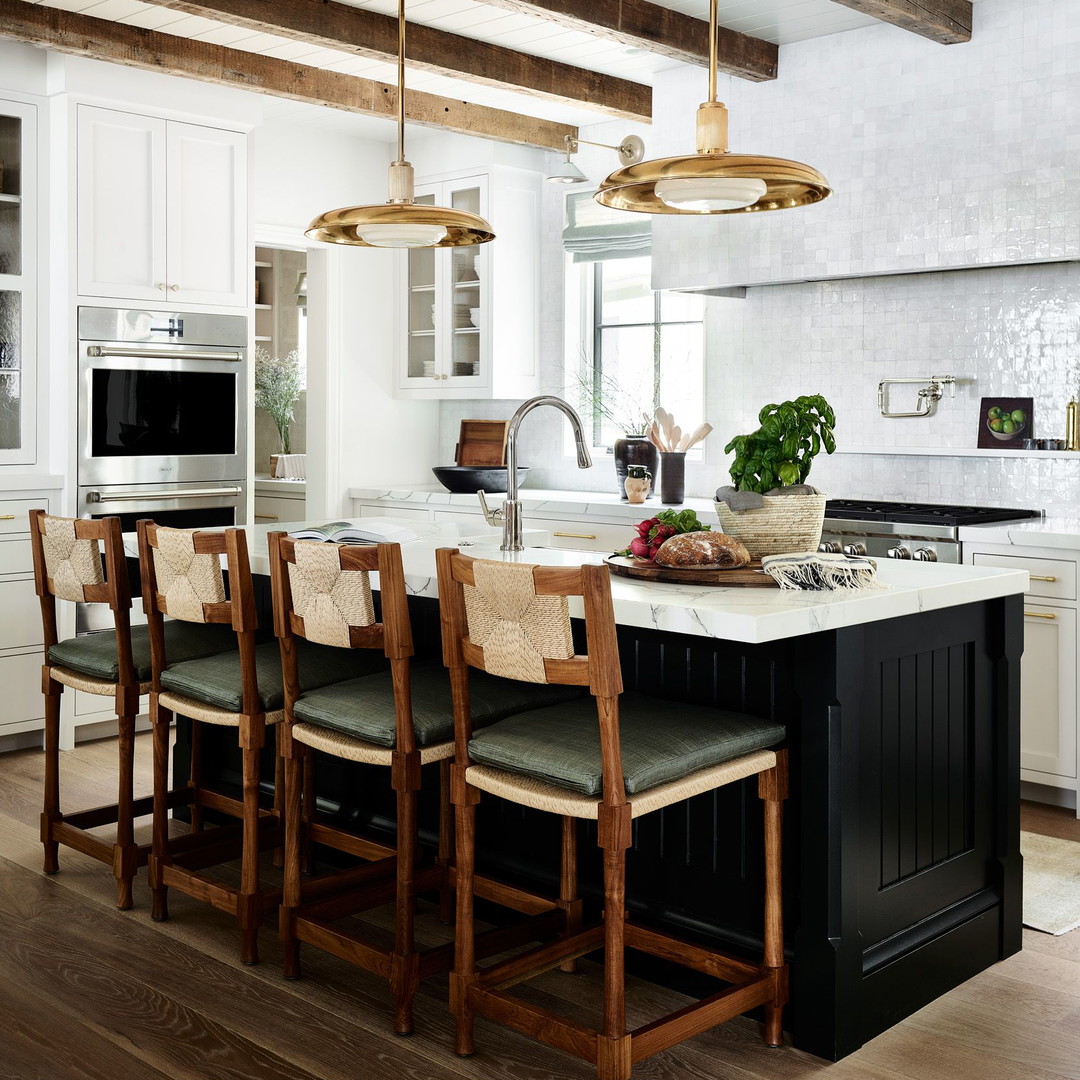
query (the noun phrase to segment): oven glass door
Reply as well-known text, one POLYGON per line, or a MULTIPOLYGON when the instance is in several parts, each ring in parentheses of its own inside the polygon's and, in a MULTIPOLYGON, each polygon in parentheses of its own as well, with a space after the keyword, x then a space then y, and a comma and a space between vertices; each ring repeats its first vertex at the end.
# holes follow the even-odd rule
POLYGON ((159 370, 114 367, 91 370, 90 454, 95 458, 212 455, 231 456, 237 454, 238 372, 159 370))

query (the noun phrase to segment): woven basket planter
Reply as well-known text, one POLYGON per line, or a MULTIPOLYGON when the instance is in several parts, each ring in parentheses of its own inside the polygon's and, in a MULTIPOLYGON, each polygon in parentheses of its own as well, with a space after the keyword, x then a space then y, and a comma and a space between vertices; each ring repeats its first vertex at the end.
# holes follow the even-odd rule
POLYGON ((754 559, 768 555, 816 551, 819 545, 822 531, 826 499, 825 495, 785 495, 781 496, 763 496, 765 504, 762 508, 736 512, 731 510, 725 502, 716 502, 716 508, 723 532, 741 541, 754 559))

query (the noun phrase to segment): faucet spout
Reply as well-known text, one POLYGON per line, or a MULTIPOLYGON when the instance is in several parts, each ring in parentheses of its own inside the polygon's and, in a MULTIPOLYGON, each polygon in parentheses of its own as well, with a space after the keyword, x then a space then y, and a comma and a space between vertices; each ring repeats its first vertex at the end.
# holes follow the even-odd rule
POLYGON ((576 443, 578 467, 584 469, 592 467, 592 460, 580 418, 576 412, 565 400, 553 395, 542 395, 528 399, 515 411, 508 425, 506 449, 507 475, 507 498, 503 505, 503 535, 501 551, 523 551, 521 506, 518 496, 517 463, 517 434, 523 418, 537 408, 543 406, 552 406, 564 413, 570 422, 576 443))

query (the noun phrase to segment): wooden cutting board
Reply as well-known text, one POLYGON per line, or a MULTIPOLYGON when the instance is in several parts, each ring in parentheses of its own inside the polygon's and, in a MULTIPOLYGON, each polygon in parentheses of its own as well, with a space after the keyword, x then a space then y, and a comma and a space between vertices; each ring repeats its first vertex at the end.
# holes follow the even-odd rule
POLYGON ((455 451, 455 463, 462 466, 485 467, 497 467, 505 464, 505 447, 509 421, 473 420, 461 420, 459 438, 455 451))
POLYGON ((662 567, 629 557, 612 555, 605 559, 612 573, 642 580, 703 586, 779 588, 778 583, 770 576, 761 571, 761 562, 756 560, 744 567, 733 569, 703 569, 662 567))

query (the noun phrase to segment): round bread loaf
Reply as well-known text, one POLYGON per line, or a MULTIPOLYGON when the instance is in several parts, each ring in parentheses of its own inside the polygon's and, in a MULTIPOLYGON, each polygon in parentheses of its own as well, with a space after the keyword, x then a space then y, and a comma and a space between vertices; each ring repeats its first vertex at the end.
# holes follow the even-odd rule
POLYGON ((747 565, 751 560, 748 550, 739 540, 719 532, 711 531, 702 531, 675 535, 667 540, 657 551, 654 561, 657 565, 668 567, 711 569, 731 569, 747 565))

